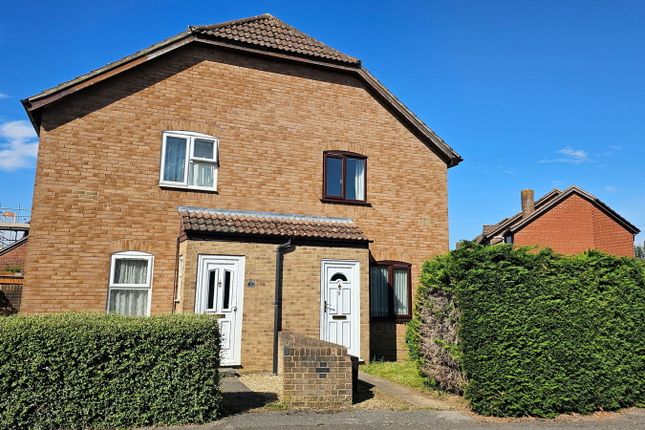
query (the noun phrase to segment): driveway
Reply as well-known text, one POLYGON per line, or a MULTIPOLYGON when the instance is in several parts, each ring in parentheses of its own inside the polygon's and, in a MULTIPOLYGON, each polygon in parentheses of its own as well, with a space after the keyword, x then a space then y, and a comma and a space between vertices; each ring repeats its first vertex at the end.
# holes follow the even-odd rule
POLYGON ((527 430, 550 429, 586 429, 639 430, 645 428, 645 409, 631 409, 620 413, 599 417, 570 417, 553 420, 528 419, 512 420, 488 420, 480 418, 473 418, 458 412, 450 411, 417 410, 409 411, 352 411, 333 413, 284 412, 245 413, 225 418, 215 423, 199 426, 190 426, 175 428, 184 430, 237 429, 307 429, 314 428, 343 430, 348 429, 434 429, 438 430, 485 429, 523 429, 527 430))
MULTIPOLYGON (((400 401, 404 399, 409 404, 407 410, 366 410, 357 409, 335 412, 267 411, 264 406, 278 399, 274 393, 252 391, 235 377, 226 377, 222 381, 225 408, 230 415, 216 422, 198 426, 164 427, 168 430, 262 429, 306 429, 315 428, 344 430, 349 429, 431 429, 435 430, 488 429, 585 429, 638 430, 645 429, 645 409, 634 408, 616 413, 598 413, 587 416, 560 416, 553 420, 531 418, 515 419, 488 418, 477 415, 462 408, 454 408, 452 404, 444 402, 382 379, 361 373, 361 384, 400 401)), ((387 409, 391 409, 387 405, 397 406, 397 402, 385 402, 387 409)))

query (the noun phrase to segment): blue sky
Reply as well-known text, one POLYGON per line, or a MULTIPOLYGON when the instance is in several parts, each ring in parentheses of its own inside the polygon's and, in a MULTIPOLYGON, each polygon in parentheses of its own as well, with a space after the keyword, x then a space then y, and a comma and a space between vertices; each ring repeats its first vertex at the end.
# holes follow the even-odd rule
POLYGON ((555 187, 564 188, 575 183, 603 200, 644 231, 645 227, 645 1, 544 0, 540 1, 337 1, 315 2, 289 1, 122 1, 97 2, 63 1, 3 2, 0 26, 0 206, 31 205, 36 143, 19 100, 185 30, 188 25, 208 24, 268 12, 341 51, 362 59, 365 66, 466 159, 449 173, 451 242, 476 236, 484 223, 493 223, 518 211, 521 188, 534 188, 538 197, 555 187))

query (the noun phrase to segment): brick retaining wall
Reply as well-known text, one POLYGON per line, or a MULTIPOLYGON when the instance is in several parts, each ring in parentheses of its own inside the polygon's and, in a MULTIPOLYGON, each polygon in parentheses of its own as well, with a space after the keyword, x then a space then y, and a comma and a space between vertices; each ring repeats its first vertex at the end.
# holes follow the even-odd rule
POLYGON ((283 377, 283 386, 282 401, 295 408, 320 409, 338 409, 348 407, 352 405, 352 360, 345 347, 290 332, 283 331, 280 336, 281 345, 280 350, 280 371, 283 377))

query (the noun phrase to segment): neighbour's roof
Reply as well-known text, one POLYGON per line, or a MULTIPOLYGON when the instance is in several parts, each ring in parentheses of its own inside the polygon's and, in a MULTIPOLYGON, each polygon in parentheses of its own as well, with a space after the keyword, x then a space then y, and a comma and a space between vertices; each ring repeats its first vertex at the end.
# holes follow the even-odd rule
POLYGON ((198 34, 203 34, 244 44, 254 45, 259 47, 282 51, 310 57, 319 58, 353 64, 361 64, 359 60, 334 49, 300 31, 269 14, 262 15, 211 25, 190 27, 191 31, 198 34))
MULTIPOLYGON (((475 242, 482 243, 494 237, 503 235, 502 234, 506 231, 508 227, 522 220, 522 213, 521 211, 510 217, 505 218, 495 224, 486 224, 483 226, 482 233, 474 239, 475 242)), ((536 210, 540 208, 545 204, 562 193, 559 189, 554 189, 535 201, 534 205, 536 210)))
POLYGON ((365 84, 367 90, 375 97, 381 100, 386 107, 390 108, 398 119, 407 126, 434 152, 450 167, 457 165, 464 159, 456 152, 361 65, 361 61, 334 49, 294 28, 269 14, 265 14, 219 24, 202 26, 190 26, 188 30, 114 62, 22 100, 23 105, 37 133, 39 133, 43 108, 52 103, 57 102, 79 91, 188 44, 198 43, 231 50, 241 51, 248 54, 267 56, 286 61, 293 61, 352 74, 365 84))
POLYGON ((0 256, 6 254, 11 251, 16 249, 23 245, 26 245, 29 237, 28 234, 23 236, 23 237, 9 245, 3 248, 0 248, 0 256))
POLYGON ((275 237, 301 239, 330 240, 368 242, 368 238, 350 218, 337 218, 251 211, 234 211, 222 209, 199 208, 182 206, 178 208, 181 215, 182 227, 185 232, 233 235, 275 237))
POLYGON ((595 196, 575 186, 572 186, 563 191, 555 189, 546 194, 535 202, 535 209, 533 213, 524 218, 521 211, 509 218, 505 218, 496 224, 492 225, 484 225, 482 233, 473 240, 478 243, 484 243, 495 237, 502 237, 509 233, 514 233, 530 223, 575 193, 593 204, 633 234, 639 234, 640 230, 595 196))

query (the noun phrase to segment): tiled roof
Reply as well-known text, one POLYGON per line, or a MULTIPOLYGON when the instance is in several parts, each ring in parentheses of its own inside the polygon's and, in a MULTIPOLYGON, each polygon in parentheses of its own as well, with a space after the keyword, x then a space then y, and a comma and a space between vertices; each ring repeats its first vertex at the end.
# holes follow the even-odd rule
POLYGON ((521 211, 509 218, 505 218, 498 223, 493 225, 484 225, 481 234, 473 240, 478 243, 483 243, 488 240, 496 242, 496 238, 503 240, 502 236, 510 231, 514 232, 549 210, 574 193, 580 195, 600 208, 631 232, 637 234, 640 230, 599 199, 592 195, 575 186, 572 186, 563 191, 555 189, 546 194, 535 202, 535 209, 532 214, 525 218, 521 211))
POLYGON ((27 234, 20 239, 13 243, 3 248, 0 248, 0 255, 4 255, 10 251, 15 249, 23 245, 26 245, 27 242, 29 237, 27 234))
POLYGON ((361 61, 332 48, 300 31, 269 14, 261 15, 213 25, 190 27, 192 33, 203 34, 233 42, 281 51, 303 56, 317 58, 358 65, 361 61))
POLYGON ((375 97, 382 99, 386 107, 393 109, 402 122, 420 133, 420 138, 450 167, 458 165, 463 159, 427 125, 411 111, 382 84, 362 66, 360 60, 340 52, 301 32, 269 14, 241 19, 224 23, 204 26, 191 26, 184 32, 95 70, 22 100, 23 105, 37 133, 41 130, 42 110, 47 106, 92 85, 122 73, 191 43, 205 43, 254 54, 260 52, 264 55, 282 57, 287 57, 291 61, 322 64, 331 69, 353 74, 364 83, 375 97))
POLYGON ((332 218, 262 212, 240 211, 187 207, 179 207, 183 230, 187 232, 277 237, 325 240, 360 241, 369 241, 367 237, 349 218, 332 218))

